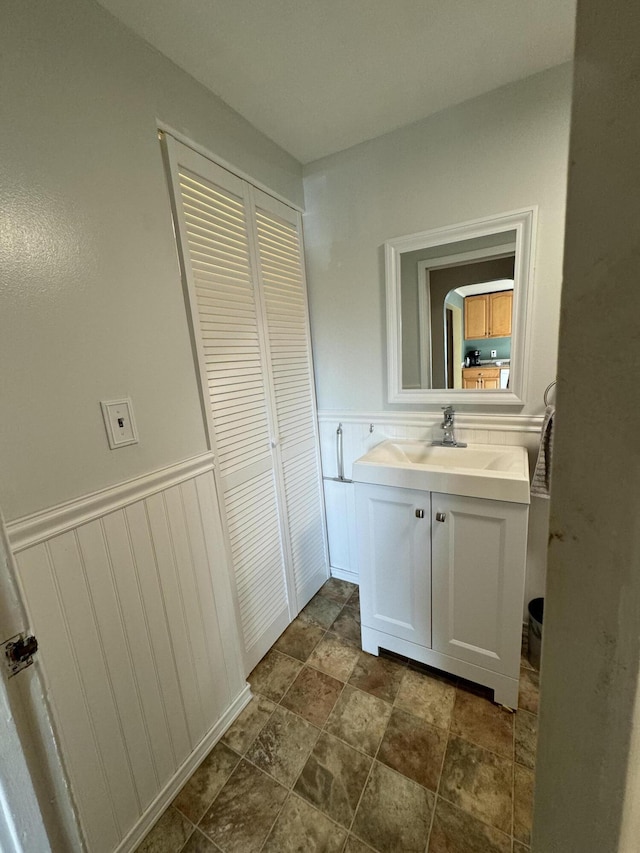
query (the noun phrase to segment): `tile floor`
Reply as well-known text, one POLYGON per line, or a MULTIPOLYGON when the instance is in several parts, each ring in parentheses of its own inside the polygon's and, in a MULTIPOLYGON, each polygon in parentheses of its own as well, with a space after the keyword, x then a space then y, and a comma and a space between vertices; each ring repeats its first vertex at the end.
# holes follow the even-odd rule
POLYGON ((493 705, 482 688, 389 655, 377 658, 359 650, 359 594, 356 586, 331 578, 274 645, 248 678, 255 696, 194 774, 140 846, 137 853, 369 853, 525 853, 529 848, 537 725, 538 675, 522 657, 520 709, 513 715, 493 705))

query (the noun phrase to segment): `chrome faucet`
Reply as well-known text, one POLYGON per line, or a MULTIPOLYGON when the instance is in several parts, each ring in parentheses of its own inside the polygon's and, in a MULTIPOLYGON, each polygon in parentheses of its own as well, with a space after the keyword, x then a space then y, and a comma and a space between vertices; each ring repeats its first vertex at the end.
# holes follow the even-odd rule
POLYGON ((444 418, 441 426, 444 432, 442 442, 443 445, 454 445, 456 444, 454 432, 454 417, 455 411, 451 405, 449 405, 443 409, 444 413, 444 418))
POLYGON ((433 441, 432 444, 435 445, 450 447, 467 447, 466 443, 457 441, 455 437, 454 426, 454 421, 455 409, 450 405, 443 407, 444 416, 441 426, 443 430, 443 438, 439 441, 433 441))

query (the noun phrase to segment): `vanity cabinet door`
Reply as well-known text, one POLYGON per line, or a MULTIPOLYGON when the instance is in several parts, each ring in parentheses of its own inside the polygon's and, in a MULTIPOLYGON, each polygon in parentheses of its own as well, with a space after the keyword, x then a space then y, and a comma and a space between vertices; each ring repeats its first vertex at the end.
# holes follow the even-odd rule
POLYGON ((517 675, 520 655, 525 567, 528 506, 520 504, 432 493, 432 537, 433 649, 449 656, 506 675, 517 675))
POLYGON ((430 534, 431 496, 428 492, 376 485, 356 483, 356 510, 358 521, 358 552, 360 575, 361 616, 363 626, 427 647, 431 647, 431 584, 430 569, 431 549, 430 534))

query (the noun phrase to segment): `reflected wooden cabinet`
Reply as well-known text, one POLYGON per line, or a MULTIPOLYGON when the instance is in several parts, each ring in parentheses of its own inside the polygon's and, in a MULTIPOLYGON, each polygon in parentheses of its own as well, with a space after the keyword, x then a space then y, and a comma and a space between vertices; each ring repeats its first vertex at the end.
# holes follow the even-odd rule
POLYGON ((465 327, 465 340, 492 337, 510 337, 512 332, 512 322, 513 290, 492 293, 466 297, 464 301, 465 327))
POLYGON ((474 367, 472 368, 463 368, 462 375, 463 388, 476 390, 483 389, 500 389, 500 368, 484 367, 474 367))
POLYGON ((509 337, 512 333, 512 322, 513 290, 508 290, 489 294, 489 337, 509 337))
POLYGON ((466 340, 487 337, 487 331, 489 327, 489 305, 488 294, 482 294, 475 296, 469 296, 464 299, 464 316, 465 330, 464 335, 466 340))

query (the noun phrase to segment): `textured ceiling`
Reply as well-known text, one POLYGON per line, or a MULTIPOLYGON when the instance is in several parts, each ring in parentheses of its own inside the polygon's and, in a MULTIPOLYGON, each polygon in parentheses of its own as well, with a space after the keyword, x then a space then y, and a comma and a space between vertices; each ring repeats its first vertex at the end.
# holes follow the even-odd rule
POLYGON ((99 0, 101 5, 216 94, 294 157, 305 163, 418 120, 437 111, 570 59, 573 51, 575 0, 99 0))

